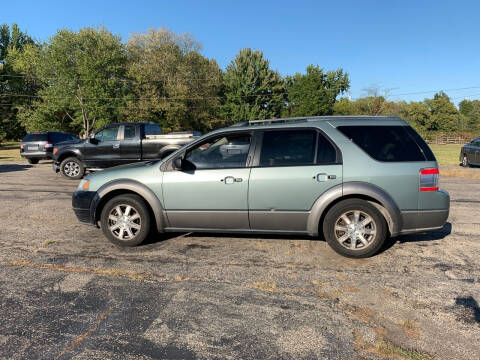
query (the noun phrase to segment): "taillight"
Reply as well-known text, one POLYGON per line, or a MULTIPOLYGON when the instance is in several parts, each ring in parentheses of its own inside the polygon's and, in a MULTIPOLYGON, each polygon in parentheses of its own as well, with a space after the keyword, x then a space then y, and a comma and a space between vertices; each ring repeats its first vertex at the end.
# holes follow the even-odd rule
POLYGON ((438 168, 430 168, 426 169, 422 169, 420 172, 420 185, 419 190, 422 191, 438 191, 439 189, 438 184, 439 176, 439 172, 438 168))
POLYGON ((45 145, 45 149, 50 148, 54 147, 53 146, 53 144, 49 142, 48 141, 45 145))

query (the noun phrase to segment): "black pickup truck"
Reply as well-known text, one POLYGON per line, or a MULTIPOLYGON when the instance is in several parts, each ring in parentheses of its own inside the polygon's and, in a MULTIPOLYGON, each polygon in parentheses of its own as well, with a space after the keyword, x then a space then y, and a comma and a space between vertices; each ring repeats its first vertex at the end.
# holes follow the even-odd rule
POLYGON ((81 140, 65 142, 53 149, 54 171, 59 172, 68 179, 78 179, 82 178, 86 170, 94 171, 114 166, 135 162, 161 159, 198 137, 199 133, 195 132, 180 132, 163 135, 160 126, 154 123, 117 123, 107 125, 99 130, 92 136, 85 140, 81 140))

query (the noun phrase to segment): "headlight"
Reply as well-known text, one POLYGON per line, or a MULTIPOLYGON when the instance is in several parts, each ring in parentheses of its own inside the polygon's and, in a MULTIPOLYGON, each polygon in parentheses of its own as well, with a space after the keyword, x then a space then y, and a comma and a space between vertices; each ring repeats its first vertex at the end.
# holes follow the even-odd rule
POLYGON ((82 179, 77 188, 77 191, 88 191, 90 183, 88 179, 82 179))

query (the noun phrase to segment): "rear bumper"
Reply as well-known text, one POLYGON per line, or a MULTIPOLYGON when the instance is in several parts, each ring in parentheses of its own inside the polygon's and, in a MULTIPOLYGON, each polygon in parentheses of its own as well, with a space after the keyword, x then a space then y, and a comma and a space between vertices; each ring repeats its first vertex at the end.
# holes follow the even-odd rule
POLYGON ((421 210, 403 211, 401 212, 402 226, 401 234, 424 232, 439 229, 443 227, 449 216, 450 202, 449 194, 446 191, 441 190, 427 194, 423 194, 421 202, 425 207, 428 203, 429 209, 421 210), (427 195, 429 198, 425 198, 427 195))
POLYGON ((72 196, 72 207, 75 214, 79 222, 86 224, 92 225, 96 225, 95 216, 95 208, 94 206, 96 197, 98 198, 97 192, 92 191, 76 191, 72 196))
POLYGON ((52 159, 52 153, 43 151, 38 151, 40 152, 20 152, 21 157, 28 159, 52 159))

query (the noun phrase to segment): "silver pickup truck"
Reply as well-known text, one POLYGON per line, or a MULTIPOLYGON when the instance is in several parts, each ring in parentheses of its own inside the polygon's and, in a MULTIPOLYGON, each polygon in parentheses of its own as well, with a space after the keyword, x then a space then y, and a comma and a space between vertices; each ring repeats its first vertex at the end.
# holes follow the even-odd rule
POLYGON ((176 132, 163 135, 159 125, 154 123, 115 123, 103 127, 88 139, 64 142, 58 146, 54 147, 52 156, 54 161, 53 168, 55 172, 59 172, 68 179, 78 179, 82 178, 86 170, 98 170, 114 166, 137 162, 162 159, 199 136, 199 132, 176 132))

